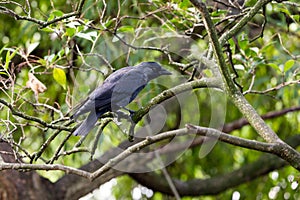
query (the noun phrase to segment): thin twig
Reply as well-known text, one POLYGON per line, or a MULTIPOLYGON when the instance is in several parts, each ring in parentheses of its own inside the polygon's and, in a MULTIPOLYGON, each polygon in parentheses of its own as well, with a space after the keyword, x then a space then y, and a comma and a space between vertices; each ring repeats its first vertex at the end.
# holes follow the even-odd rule
POLYGON ((27 115, 25 113, 18 111, 9 103, 2 99, 0 99, 0 103, 4 105, 10 109, 13 115, 20 117, 27 120, 36 122, 44 126, 45 127, 53 129, 63 130, 68 131, 72 130, 72 128, 61 125, 59 125, 51 124, 36 117, 27 115))
MULTIPOLYGON (((276 117, 279 117, 291 112, 295 112, 300 111, 300 106, 296 106, 296 107, 287 108, 277 111, 272 111, 265 114, 261 116, 264 120, 268 119, 272 119, 276 117)), ((241 128, 244 126, 249 124, 249 123, 245 118, 241 118, 241 119, 236 120, 232 122, 228 123, 224 125, 222 131, 226 133, 228 133, 234 130, 236 130, 241 128)))
POLYGON ((262 91, 254 90, 249 90, 244 93, 244 95, 251 93, 254 94, 266 94, 270 92, 279 90, 284 87, 295 84, 300 84, 300 80, 294 80, 292 81, 284 82, 276 86, 262 91))
POLYGON ((16 163, 0 163, 0 171, 5 170, 11 169, 18 170, 22 169, 33 170, 58 170, 63 171, 67 173, 71 173, 85 178, 89 179, 91 175, 91 173, 75 168, 64 165, 57 164, 49 165, 51 164, 46 165, 42 164, 34 164, 16 163))
POLYGON ((226 42, 240 31, 254 16, 258 13, 260 9, 268 3, 269 3, 273 0, 258 0, 255 5, 244 15, 239 22, 237 22, 235 26, 234 26, 229 30, 224 33, 219 39, 220 45, 223 46, 226 42))

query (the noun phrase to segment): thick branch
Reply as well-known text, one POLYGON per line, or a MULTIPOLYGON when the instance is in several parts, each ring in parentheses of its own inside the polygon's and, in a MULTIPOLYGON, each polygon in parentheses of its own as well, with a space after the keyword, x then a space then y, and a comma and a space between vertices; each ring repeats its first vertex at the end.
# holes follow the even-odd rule
MULTIPOLYGON (((287 162, 273 155, 267 154, 260 157, 257 161, 250 164, 244 166, 239 169, 227 174, 222 175, 213 177, 208 179, 196 179, 185 182, 175 179, 172 180, 180 196, 190 196, 211 195, 215 195, 225 191, 226 190, 242 184, 253 180, 257 178, 265 175, 272 171, 277 170, 287 165, 287 162)), ((172 192, 166 180, 162 179, 160 175, 158 175, 154 173, 138 173, 130 174, 130 176, 143 185, 155 191, 161 192, 167 194, 172 195, 172 192)), ((288 139, 287 143, 295 148, 300 145, 300 135, 296 135, 288 139)))
POLYGON ((137 122, 142 119, 143 116, 147 113, 148 113, 151 108, 151 107, 164 101, 176 95, 177 94, 187 91, 197 88, 207 88, 205 87, 212 88, 217 88, 222 89, 222 86, 219 80, 215 78, 204 78, 202 79, 193 81, 182 84, 181 84, 170 89, 166 90, 151 100, 149 104, 137 111, 133 116, 133 122, 137 122))
POLYGON ((253 140, 250 140, 226 134, 216 129, 215 129, 204 127, 197 126, 189 124, 188 123, 187 128, 191 131, 204 136, 215 138, 226 143, 232 144, 233 145, 242 147, 254 150, 257 150, 262 152, 275 153, 275 148, 277 144, 266 143, 253 140))
MULTIPOLYGON (((124 172, 113 169, 110 169, 104 174, 93 181, 92 182, 88 179, 72 174, 66 174, 59 180, 54 184, 54 186, 59 192, 59 196, 56 198, 59 199, 77 200, 81 197, 96 189, 101 185, 107 182, 113 178, 115 178, 124 174, 126 173, 124 172)), ((103 164, 97 160, 95 160, 91 162, 80 168, 81 170, 88 171, 95 171, 102 166, 103 166, 103 164)), ((105 153, 104 156, 113 156, 117 151, 118 153, 118 148, 115 148, 105 153)))
MULTIPOLYGON (((84 192, 79 194, 81 195, 85 194, 100 185, 114 177, 115 177, 125 173, 110 168, 133 153, 153 143, 176 136, 191 134, 198 134, 216 138, 216 137, 223 141, 239 146, 250 147, 253 149, 269 152, 274 150, 277 145, 283 145, 281 144, 272 144, 256 142, 256 141, 247 140, 222 133, 217 130, 201 127, 190 126, 191 130, 185 129, 181 129, 167 132, 157 135, 149 137, 142 141, 130 147, 130 143, 128 141, 125 145, 126 150, 120 153, 120 148, 113 149, 105 154, 103 160, 110 160, 109 163, 105 161, 106 165, 104 165, 97 161, 93 161, 79 170, 59 165, 50 165, 47 167, 43 165, 18 164, 10 166, 10 169, 35 169, 62 170, 68 173, 74 174, 78 176, 70 175, 66 175, 63 179, 58 182, 57 187, 64 191, 60 194, 64 194, 70 199, 74 199, 79 198, 75 194, 80 190, 84 192), (83 184, 89 186, 83 188, 83 184), (97 170, 93 173, 87 172, 97 170), (94 180, 92 183, 88 180, 94 180), (114 157, 114 160, 109 158, 114 157), (80 177, 86 178, 84 180, 80 177), (74 194, 76 198, 73 198, 74 194)), ((235 172, 232 173, 223 177, 216 177, 215 179, 207 180, 201 180, 202 184, 199 183, 199 188, 208 184, 215 184, 219 179, 220 192, 227 188, 226 184, 229 179, 236 176, 236 174, 240 174, 241 178, 234 182, 237 185, 244 181, 250 180, 254 177, 248 172, 235 172), (223 178, 225 180, 220 182, 223 178)), ((179 191, 181 196, 187 192, 181 192, 182 188, 186 190, 186 186, 193 183, 193 181, 185 183, 179 184, 181 182, 175 181, 175 185, 179 191)), ((131 159, 127 160, 124 164, 134 163, 133 167, 144 166, 141 164, 145 163, 145 160, 150 158, 138 158, 141 160, 132 161, 131 159)), ((276 168, 282 167, 285 162, 277 162, 278 159, 272 157, 267 162, 264 158, 262 160, 269 164, 275 163, 271 160, 275 159, 277 164, 276 168)), ((257 166, 260 170, 262 163, 255 165, 251 165, 250 168, 257 166)), ((299 143, 299 137, 296 137, 291 141, 299 143)), ((259 172, 254 178, 262 175, 265 171, 259 172)), ((189 189, 187 195, 193 195, 189 189)), ((8 167, 8 163, 6 163, 3 167, 8 167)), ((193 189, 194 193, 198 190, 193 189)), ((263 166, 271 166, 267 165, 263 164, 263 166)), ((243 170, 248 168, 241 168, 243 170)), ((257 171, 256 168, 253 172, 257 171)), ((124 143, 123 145, 122 150, 124 147, 124 143)), ((231 185, 227 187, 232 187, 231 185)))
MULTIPOLYGON (((215 56, 218 62, 218 66, 221 73, 222 78, 225 84, 225 89, 230 98, 260 136, 262 136, 267 142, 272 143, 280 143, 284 144, 279 146, 284 148, 284 150, 280 156, 286 160, 294 167, 300 171, 300 154, 295 150, 288 145, 283 142, 275 133, 263 120, 258 114, 255 109, 251 106, 238 89, 231 78, 229 70, 226 64, 224 56, 223 56, 221 44, 219 42, 215 28, 205 4, 197 0, 190 0, 200 12, 204 20, 204 24, 207 30, 210 41, 211 41, 215 56)), ((261 5, 260 9, 265 4, 260 4, 261 5)), ((258 1, 261 2, 266 2, 264 1, 258 1)))
POLYGON ((105 163, 102 167, 91 173, 81 170, 57 164, 53 165, 48 165, 11 163, 4 163, 0 165, 0 170, 11 169, 18 169, 41 170, 59 170, 78 175, 86 178, 92 180, 94 180, 131 155, 135 152, 139 151, 145 147, 163 140, 179 136, 193 134, 197 134, 202 135, 208 137, 215 138, 221 141, 238 146, 256 150, 270 153, 275 154, 288 161, 289 163, 292 158, 289 157, 289 149, 287 148, 285 143, 266 143, 249 140, 229 135, 215 129, 191 125, 187 125, 188 129, 184 128, 166 132, 156 135, 147 137, 147 138, 127 148, 105 163))
POLYGON ((225 84, 225 89, 227 93, 231 99, 239 109, 249 122, 264 139, 269 142, 282 142, 269 126, 267 126, 251 105, 247 101, 243 96, 236 86, 231 78, 230 72, 226 64, 225 59, 223 55, 222 48, 219 42, 216 31, 205 4, 197 0, 191 0, 192 3, 198 8, 202 15, 204 22, 206 28, 208 32, 209 38, 212 44, 214 50, 215 56, 218 62, 218 66, 221 73, 222 78, 225 84))

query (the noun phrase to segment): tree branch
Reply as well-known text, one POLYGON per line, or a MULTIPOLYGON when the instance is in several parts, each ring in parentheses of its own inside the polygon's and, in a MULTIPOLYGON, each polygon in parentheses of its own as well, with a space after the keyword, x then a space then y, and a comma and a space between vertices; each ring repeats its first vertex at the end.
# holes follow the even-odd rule
MULTIPOLYGON (((263 120, 270 119, 277 117, 282 116, 290 112, 295 112, 300 111, 300 106, 295 106, 297 107, 293 107, 284 109, 277 111, 272 111, 265 114, 261 116, 263 120)), ((228 133, 234 130, 235 130, 242 128, 244 126, 249 124, 249 123, 246 118, 241 118, 239 119, 234 121, 226 124, 223 127, 222 131, 226 133, 228 133)))
POLYGON ((177 94, 197 88, 203 88, 207 87, 212 88, 217 88, 222 89, 222 85, 220 83, 219 79, 215 78, 204 78, 202 79, 193 81, 181 84, 170 89, 164 91, 160 94, 155 97, 144 107, 140 109, 134 114, 132 118, 134 122, 136 122, 140 121, 143 116, 147 113, 148 113, 151 107, 164 101, 176 95, 177 94))
POLYGON ((253 90, 249 90, 245 92, 244 91, 244 95, 251 93, 254 94, 264 94, 274 91, 276 91, 284 87, 295 84, 300 84, 300 80, 291 80, 293 81, 283 82, 274 87, 261 91, 253 90))
POLYGON ((0 164, 0 171, 5 170, 11 169, 16 170, 57 170, 63 171, 67 173, 70 173, 87 178, 89 178, 90 174, 91 173, 82 170, 67 166, 58 164, 47 165, 43 164, 31 164, 21 163, 3 162, 1 163, 0 164))
MULTIPOLYGON (((65 14, 62 16, 49 21, 44 21, 36 19, 37 18, 30 17, 30 15, 26 16, 19 15, 15 12, 14 11, 3 6, 0 6, 0 13, 8 14, 9 15, 13 17, 17 20, 23 20, 32 22, 37 24, 40 25, 40 28, 44 28, 52 24, 63 20, 74 16, 78 16, 81 14, 83 6, 85 2, 85 0, 81 0, 79 3, 77 8, 76 11, 69 13, 65 14)), ((15 4, 19 6, 23 9, 23 11, 25 10, 24 7, 17 3, 13 2, 15 4)), ((28 14, 30 13, 24 12, 28 14)))
MULTIPOLYGON (((221 46, 223 46, 227 41, 238 33, 253 17, 258 13, 261 8, 272 1, 273 0, 258 0, 254 6, 242 17, 240 21, 236 23, 236 25, 231 28, 231 29, 227 31, 220 37, 219 41, 221 46)), ((193 0, 194 2, 199 1, 197 0, 193 0)), ((193 4, 192 0, 191 1, 193 4)))
MULTIPOLYGON (((181 136, 189 134, 197 134, 209 137, 217 138, 222 141, 239 146, 272 153, 273 149, 281 151, 276 147, 283 144, 271 144, 258 142, 244 139, 228 135, 217 130, 198 126, 188 125, 188 129, 177 129, 179 130, 165 132, 154 136, 148 137, 144 140, 135 144, 130 147, 127 147, 132 143, 126 142, 127 149, 120 153, 120 148, 116 148, 117 152, 113 149, 106 153, 101 160, 109 160, 106 164, 102 164, 97 161, 92 162, 80 169, 77 169, 61 165, 43 165, 31 164, 9 163, 4 163, 0 165, 0 170, 9 169, 46 170, 59 170, 76 175, 78 176, 67 175, 57 183, 63 188, 67 190, 68 195, 72 200, 72 195, 74 195, 83 182, 90 186, 84 188, 84 195, 89 189, 90 191, 98 186, 113 177, 124 174, 124 172, 118 172, 110 167, 112 167, 133 153, 147 146, 162 140, 175 137, 176 136, 181 136), (78 177, 79 176, 91 180, 95 180, 91 189, 91 183, 78 177), (71 188, 63 186, 66 181, 73 186, 71 188), (76 180, 82 180, 80 181, 70 181, 71 179, 76 180), (95 172, 87 172, 95 170, 95 172), (113 160, 109 158, 114 157, 113 160), (107 177, 104 180, 103 177, 107 177)), ((264 168, 263 171, 261 166, 269 166, 274 167, 273 163, 277 163, 275 169, 283 166, 287 163, 283 161, 278 162, 279 158, 270 157, 268 156, 269 159, 261 159, 258 164, 253 164, 242 168, 238 171, 220 177, 216 177, 209 180, 199 180, 197 185, 202 189, 197 190, 193 189, 192 191, 188 190, 184 192, 187 186, 195 182, 193 181, 185 183, 181 183, 176 180, 173 181, 180 195, 200 195, 198 191, 207 191, 207 193, 211 192, 212 190, 201 190, 208 184, 215 184, 219 180, 218 189, 213 190, 217 193, 222 191, 228 187, 234 187, 227 184, 229 179, 230 181, 233 176, 235 180, 238 173, 240 178, 234 181, 234 185, 238 185, 243 182, 248 181, 264 174, 267 173, 266 170, 271 170, 264 168), (248 171, 249 169, 252 173, 257 172, 254 177, 250 172, 250 175, 248 171), (260 162, 265 162, 269 165, 264 164, 260 162), (258 167, 260 171, 256 171, 258 167)), ((145 162, 144 158, 136 162, 131 159, 122 164, 128 166, 128 162, 135 164, 133 169, 139 166, 144 166, 141 164, 136 164, 140 162, 143 163, 145 162)), ((300 140, 299 136, 295 136, 292 142, 299 144, 300 140)), ((159 187, 165 189, 157 190, 168 193, 168 189, 165 187, 159 187)))
POLYGON ((196 125, 187 124, 186 126, 188 130, 189 130, 197 134, 208 137, 215 138, 226 143, 228 143, 233 145, 242 147, 263 152, 273 153, 274 154, 277 143, 266 143, 253 140, 244 139, 239 137, 233 136, 222 132, 216 129, 209 128, 205 127, 195 126, 196 125))
MULTIPOLYGON (((225 90, 232 101, 235 105, 245 117, 260 136, 264 138, 267 142, 272 143, 280 143, 285 146, 284 149, 285 149, 280 156, 282 156, 296 169, 300 170, 300 153, 295 150, 288 145, 283 142, 276 134, 263 120, 258 114, 255 109, 251 106, 238 89, 231 78, 229 70, 226 65, 225 59, 222 51, 221 42, 219 42, 215 28, 205 4, 198 0, 190 0, 194 5, 200 12, 203 18, 205 27, 206 27, 208 33, 209 39, 211 42, 221 75, 225 85, 225 90)), ((254 16, 257 11, 263 6, 270 1, 265 0, 261 0, 256 3, 255 9, 250 10, 249 13, 254 16)), ((244 24, 241 22, 240 26, 244 24)))
POLYGON ((70 127, 64 127, 66 126, 52 124, 42 120, 39 118, 32 116, 27 115, 21 112, 16 110, 13 106, 13 105, 9 103, 2 99, 0 99, 0 103, 4 105, 10 109, 13 115, 20 117, 27 120, 36 122, 44 126, 45 127, 53 129, 64 130, 69 131, 73 129, 70 127))
MULTIPOLYGON (((215 195, 221 193, 230 188, 232 188, 247 182, 249 182, 257 178, 265 175, 272 171, 277 170, 287 165, 287 162, 273 155, 269 154, 266 154, 261 156, 258 160, 250 164, 244 166, 239 169, 226 174, 221 175, 206 179, 199 179, 189 180, 185 182, 175 179, 172 180, 180 196, 185 196, 215 195)), ((167 194, 172 195, 172 192, 166 180, 162 179, 161 176, 153 172, 149 173, 134 173, 130 174, 131 177, 141 184, 155 191, 161 192, 167 194)), ((300 135, 295 135, 287 140, 286 142, 295 148, 300 145, 300 135)))

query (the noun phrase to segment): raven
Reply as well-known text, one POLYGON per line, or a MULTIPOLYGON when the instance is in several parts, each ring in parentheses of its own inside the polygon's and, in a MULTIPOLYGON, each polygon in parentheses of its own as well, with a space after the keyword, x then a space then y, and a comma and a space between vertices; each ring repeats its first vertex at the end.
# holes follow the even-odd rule
POLYGON ((171 75, 171 73, 163 68, 162 66, 155 62, 143 62, 136 66, 130 66, 122 68, 118 70, 113 73, 104 81, 102 85, 95 89, 82 104, 83 105, 79 106, 71 117, 72 119, 76 119, 81 115, 89 112, 88 116, 74 132, 73 135, 79 135, 86 136, 95 125, 98 119, 105 113, 109 111, 116 111, 127 106, 130 102, 134 100, 138 94, 146 85, 149 81, 158 77, 162 75, 171 75))

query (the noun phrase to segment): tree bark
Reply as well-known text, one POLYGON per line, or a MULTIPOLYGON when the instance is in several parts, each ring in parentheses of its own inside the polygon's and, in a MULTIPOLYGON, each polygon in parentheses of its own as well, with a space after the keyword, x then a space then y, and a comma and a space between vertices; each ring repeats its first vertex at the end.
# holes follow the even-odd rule
MULTIPOLYGON (((0 171, 0 200, 19 200, 23 199, 30 200, 43 199, 47 200, 54 199, 61 199, 75 200, 89 193, 111 179, 126 174, 124 172, 111 169, 92 182, 79 176, 71 174, 67 174, 53 184, 48 180, 44 178, 34 171, 26 172, 23 171, 9 170, 0 171)), ((181 196, 190 196, 213 195, 223 192, 228 189, 263 176, 272 171, 284 167, 287 163, 283 160, 273 155, 266 154, 255 162, 242 167, 236 171, 208 179, 196 179, 185 182, 173 179, 173 181, 178 191, 181 196)), ((136 173, 128 175, 145 186, 156 191, 172 195, 172 192, 166 180, 160 176, 158 176, 154 173, 136 173)), ((135 158, 124 160, 124 165, 136 168, 145 167, 142 162, 148 162, 139 157, 135 158)), ((95 171, 104 165, 97 159, 80 168, 89 171, 95 171)), ((104 161, 109 159, 119 153, 120 148, 114 148, 104 154, 100 160, 104 161)), ((300 146, 300 134, 288 139, 287 143, 294 147, 300 146)), ((16 162, 15 158, 13 154, 0 154, 4 162, 16 162)), ((0 152, 13 152, 9 144, 5 143, 0 143, 0 152)), ((120 144, 125 148, 131 144, 127 141, 120 144)))
MULTIPOLYGON (((44 200, 56 199, 56 194, 53 190, 54 186, 51 182, 44 178, 34 171, 26 172, 22 171, 10 170, 5 170, 0 172, 0 200, 33 200, 46 199, 44 200)), ((3 162, 13 163, 17 162, 13 154, 0 154, 3 162)), ((5 143, 0 143, 0 152, 6 152, 11 153, 13 152, 9 144, 5 143)))

